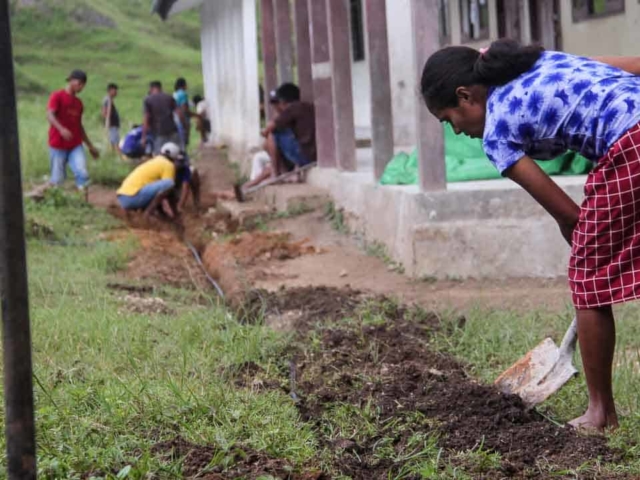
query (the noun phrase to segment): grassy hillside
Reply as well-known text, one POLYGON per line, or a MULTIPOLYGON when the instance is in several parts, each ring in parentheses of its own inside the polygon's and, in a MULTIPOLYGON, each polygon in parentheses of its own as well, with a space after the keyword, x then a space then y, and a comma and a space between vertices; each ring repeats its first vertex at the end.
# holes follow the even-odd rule
MULTIPOLYGON (((48 173, 47 131, 48 127, 45 117, 46 102, 51 91, 64 86, 66 76, 72 68, 82 68, 88 72, 89 82, 81 97, 85 105, 85 123, 93 142, 106 153, 106 141, 99 117, 100 103, 105 93, 106 84, 112 81, 119 84, 120 92, 117 102, 123 121, 123 129, 141 121, 141 103, 150 80, 160 79, 170 91, 176 77, 183 76, 189 81, 191 94, 202 92, 201 66, 199 44, 199 17, 196 11, 186 13, 165 22, 150 14, 150 0, 12 0, 12 23, 16 76, 19 93, 19 113, 23 168, 25 180, 39 179, 48 173)), ((116 162, 113 156, 105 155, 100 162, 89 162, 93 181, 116 181, 124 167, 116 162)))

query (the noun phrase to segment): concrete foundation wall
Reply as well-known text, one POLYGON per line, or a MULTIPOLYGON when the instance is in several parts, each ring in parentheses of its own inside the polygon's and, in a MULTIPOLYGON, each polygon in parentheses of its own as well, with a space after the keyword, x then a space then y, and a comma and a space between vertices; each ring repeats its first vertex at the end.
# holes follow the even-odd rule
MULTIPOLYGON (((337 207, 343 209, 346 220, 352 231, 360 233, 367 241, 376 241, 385 245, 390 256, 405 267, 406 273, 414 277, 431 276, 441 278, 453 277, 466 278, 553 277, 565 275, 569 250, 555 223, 529 195, 506 180, 451 185, 449 191, 432 194, 420 194, 416 187, 382 187, 372 183, 370 174, 340 173, 331 169, 316 169, 309 174, 309 183, 329 191, 337 207)), ((583 178, 568 179, 574 184, 562 187, 577 201, 581 200, 583 178)))

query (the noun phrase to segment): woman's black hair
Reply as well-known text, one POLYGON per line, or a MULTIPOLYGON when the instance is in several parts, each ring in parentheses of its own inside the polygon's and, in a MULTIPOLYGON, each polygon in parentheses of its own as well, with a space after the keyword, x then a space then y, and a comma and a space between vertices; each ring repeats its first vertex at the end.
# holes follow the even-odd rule
POLYGON ((201 95, 197 94, 193 96, 193 103, 197 105, 201 100, 202 102, 203 98, 201 95))
POLYGON ((178 78, 175 83, 174 88, 175 91, 183 89, 185 89, 187 85, 186 79, 181 77, 182 78, 178 78))
POLYGON ((531 69, 540 57, 544 49, 538 45, 522 46, 516 41, 508 39, 502 39, 492 43, 488 50, 482 53, 470 47, 460 46, 446 47, 433 54, 427 61, 422 73, 421 84, 421 93, 425 102, 430 110, 437 110, 458 106, 456 91, 460 86, 483 85, 488 87, 503 85, 513 80, 525 72, 531 69))

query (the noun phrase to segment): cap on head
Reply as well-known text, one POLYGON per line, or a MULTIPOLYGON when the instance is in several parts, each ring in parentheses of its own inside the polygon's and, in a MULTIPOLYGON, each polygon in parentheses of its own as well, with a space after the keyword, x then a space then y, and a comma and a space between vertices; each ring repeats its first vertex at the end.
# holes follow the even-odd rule
POLYGON ((73 80, 77 80, 82 82, 83 83, 87 83, 87 75, 84 71, 77 69, 72 71, 69 75, 67 79, 67 81, 73 80))
POLYGON ((161 154, 175 161, 179 160, 181 156, 180 148, 176 144, 172 142, 168 142, 163 145, 161 149, 161 154))

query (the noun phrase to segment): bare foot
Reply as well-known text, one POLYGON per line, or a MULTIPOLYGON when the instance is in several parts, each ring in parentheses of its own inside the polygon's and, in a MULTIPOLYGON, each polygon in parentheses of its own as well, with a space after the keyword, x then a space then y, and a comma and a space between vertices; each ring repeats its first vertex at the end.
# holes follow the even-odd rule
POLYGON ((606 415, 592 413, 588 410, 585 414, 575 419, 571 420, 568 424, 577 430, 587 433, 593 432, 604 433, 606 429, 607 431, 616 429, 618 426, 618 420, 615 412, 606 415))

